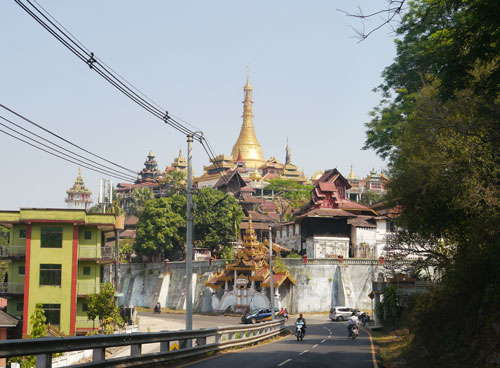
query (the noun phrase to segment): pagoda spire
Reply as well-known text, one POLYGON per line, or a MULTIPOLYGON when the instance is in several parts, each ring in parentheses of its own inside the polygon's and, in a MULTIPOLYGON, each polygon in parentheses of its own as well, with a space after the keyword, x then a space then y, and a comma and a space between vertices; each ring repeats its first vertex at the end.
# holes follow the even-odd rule
POLYGON ((286 155, 285 164, 287 165, 291 164, 291 155, 290 150, 288 144, 288 137, 287 139, 286 151, 286 155))
POLYGON ((243 103, 244 107, 243 110, 243 122, 238 139, 234 145, 232 151, 233 160, 241 153, 243 159, 247 166, 252 167, 258 167, 263 166, 265 162, 261 147, 256 137, 253 124, 252 99, 252 94, 253 88, 250 83, 249 72, 248 72, 246 85, 244 87, 244 93, 245 97, 243 103))
POLYGON ((350 168, 350 173, 348 177, 348 179, 355 179, 355 177, 353 169, 353 165, 351 163, 350 168))

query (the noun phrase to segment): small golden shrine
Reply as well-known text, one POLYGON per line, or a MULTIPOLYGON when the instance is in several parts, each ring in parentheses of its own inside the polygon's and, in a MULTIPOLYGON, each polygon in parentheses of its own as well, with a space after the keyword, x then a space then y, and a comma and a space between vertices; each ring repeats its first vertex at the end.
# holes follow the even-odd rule
MULTIPOLYGON (((249 226, 244 237, 242 247, 237 252, 236 258, 231 264, 227 264, 225 269, 216 274, 205 283, 206 286, 219 291, 224 285, 224 293, 233 293, 236 297, 236 302, 235 309, 242 307, 251 306, 247 300, 257 293, 264 293, 266 288, 270 288, 269 251, 269 243, 266 241, 262 243, 258 241, 254 230, 252 226, 252 220, 250 216, 249 222, 249 226)), ((292 284, 295 284, 295 280, 288 270, 278 270, 273 266, 275 295, 279 297, 278 288, 287 281, 292 284)), ((277 252, 274 246, 273 251, 277 252)))

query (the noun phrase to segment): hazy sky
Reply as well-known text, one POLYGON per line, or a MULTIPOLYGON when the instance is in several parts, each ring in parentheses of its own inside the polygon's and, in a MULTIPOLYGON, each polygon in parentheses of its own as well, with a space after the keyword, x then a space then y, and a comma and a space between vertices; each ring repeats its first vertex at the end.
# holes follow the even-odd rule
MULTIPOLYGON (((309 177, 316 171, 337 167, 346 177, 352 162, 356 176, 365 177, 373 166, 379 171, 385 163, 371 151, 361 151, 365 138, 364 123, 370 120, 368 114, 381 97, 371 90, 381 82, 380 73, 392 60, 395 54, 393 39, 386 28, 359 44, 350 26, 359 27, 358 22, 336 10, 356 11, 358 4, 365 12, 384 6, 384 0, 347 1, 188 1, 38 0, 41 5, 89 49, 114 70, 171 113, 202 129, 216 152, 229 155, 240 131, 243 95, 248 64, 253 91, 254 127, 266 159, 273 156, 284 162, 287 137, 293 160, 309 177)), ((140 171, 150 149, 155 153, 161 171, 171 163, 181 147, 186 152, 186 138, 127 99, 72 54, 30 17, 13 1, 1 1, 0 6, 0 102, 51 130, 91 151, 133 170, 140 171)), ((21 207, 65 208, 65 193, 72 185, 78 173, 78 167, 37 150, 0 133, 0 152, 2 159, 0 182, 0 209, 17 209, 21 207)), ((100 174, 83 168, 82 175, 96 203, 100 174)), ((194 175, 201 175, 208 158, 200 146, 194 143, 194 175)), ((0 115, 10 117, 3 110, 0 115)))

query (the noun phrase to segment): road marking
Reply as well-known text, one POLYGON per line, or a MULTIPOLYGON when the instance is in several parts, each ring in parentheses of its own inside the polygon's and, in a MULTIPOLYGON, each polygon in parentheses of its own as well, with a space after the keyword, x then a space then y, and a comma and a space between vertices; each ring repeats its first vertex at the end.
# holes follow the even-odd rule
POLYGON ((316 348, 318 345, 319 344, 315 344, 312 348, 316 348))
POLYGON ((299 352, 299 356, 304 354, 309 351, 307 350, 304 351, 300 353, 299 352))
POLYGON ((366 329, 364 329, 367 333, 370 339, 371 348, 372 356, 372 360, 374 368, 378 368, 377 360, 375 351, 372 337, 370 331, 366 329))
POLYGON ((278 367, 282 366, 283 365, 292 360, 293 359, 288 359, 284 361, 279 364, 278 363, 278 367))
POLYGON ((322 343, 326 341, 324 338, 321 342, 322 343))
POLYGON ((327 338, 329 338, 327 339, 331 338, 331 336, 330 334, 327 338))

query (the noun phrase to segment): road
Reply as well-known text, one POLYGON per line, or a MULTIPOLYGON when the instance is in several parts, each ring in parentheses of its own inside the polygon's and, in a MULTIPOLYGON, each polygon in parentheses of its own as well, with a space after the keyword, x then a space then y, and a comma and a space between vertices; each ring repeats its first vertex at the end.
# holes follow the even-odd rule
MULTIPOLYGON (((308 328, 306 337, 299 343, 293 334, 275 342, 224 354, 220 356, 187 365, 193 368, 205 368, 209 367, 228 368, 242 367, 249 368, 257 368, 278 367, 282 368, 303 367, 312 367, 316 368, 327 367, 368 368, 377 368, 377 362, 374 363, 370 339, 367 333, 361 330, 357 340, 347 339, 347 322, 331 322, 326 315, 306 316, 308 328)), ((185 314, 154 314, 150 312, 139 312, 138 316, 140 320, 140 332, 151 332, 163 330, 179 330, 185 328, 185 314)), ((240 323, 240 317, 193 315, 193 329, 236 325, 240 323)), ((149 344, 143 346, 143 353, 150 353, 159 351, 159 344, 149 344)), ((294 319, 292 318, 285 324, 292 332, 294 328, 294 319)), ((113 357, 129 355, 129 349, 124 349, 113 357)))
MULTIPOLYGON (((309 367, 320 368, 325 367, 370 368, 377 367, 377 363, 373 361, 371 344, 368 334, 362 330, 357 340, 347 339, 347 322, 332 322, 325 316, 306 317, 308 327, 306 336, 303 341, 297 342, 294 334, 273 343, 265 344, 235 352, 228 353, 218 357, 191 364, 189 368, 207 368, 211 367, 224 368, 232 368, 236 367, 255 368, 280 367, 284 368, 301 367, 309 367)), ((292 329, 293 321, 288 321, 288 328, 292 329)))

